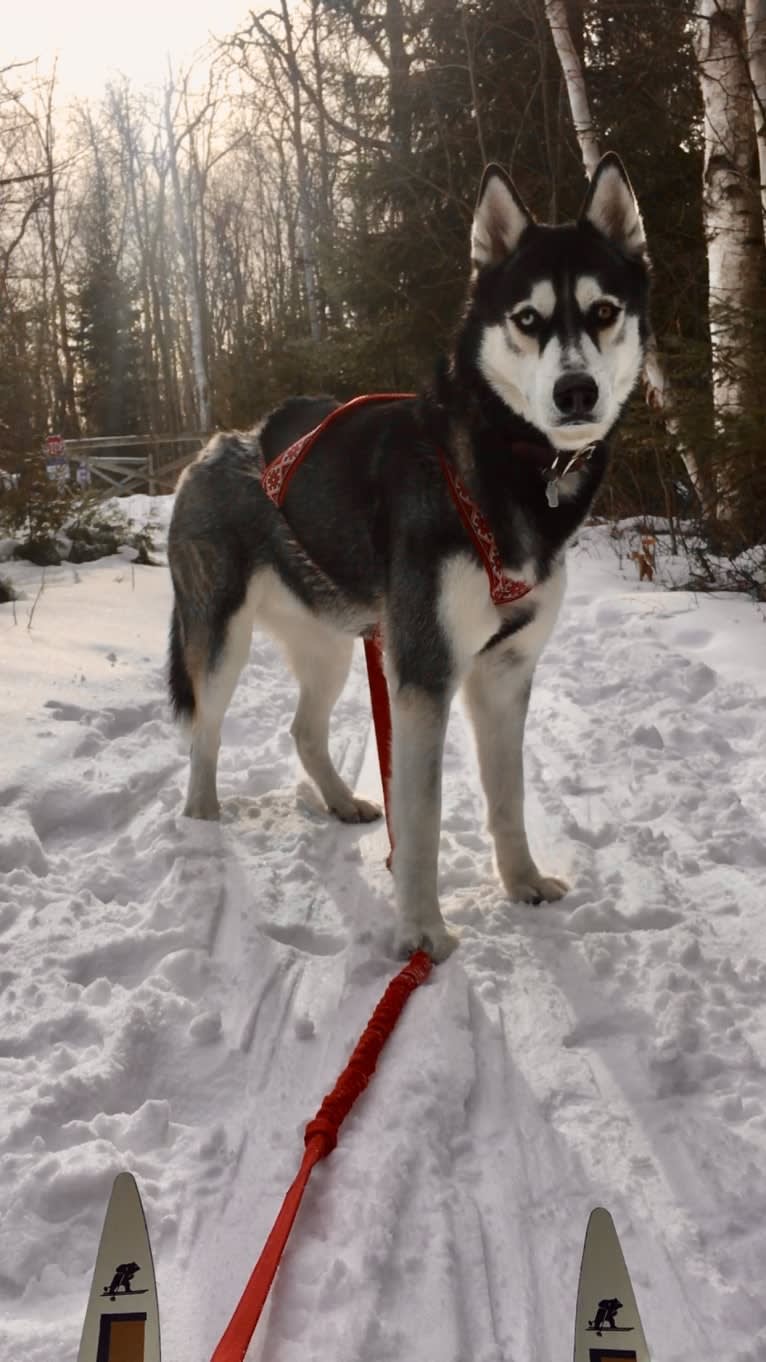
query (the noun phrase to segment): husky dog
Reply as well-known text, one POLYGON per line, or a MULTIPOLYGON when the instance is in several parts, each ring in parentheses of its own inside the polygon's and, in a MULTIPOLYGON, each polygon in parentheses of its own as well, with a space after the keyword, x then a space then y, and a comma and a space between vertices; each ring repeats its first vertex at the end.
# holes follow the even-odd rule
POLYGON ((522 739, 534 667, 552 628, 564 591, 564 547, 587 513, 606 469, 606 441, 639 375, 647 336, 648 267, 642 223, 632 188, 618 157, 608 153, 595 170, 578 222, 561 226, 537 225, 503 170, 491 165, 484 174, 472 227, 472 272, 467 304, 452 350, 424 394, 350 409, 330 425, 295 472, 281 508, 268 499, 260 478, 264 467, 339 405, 331 398, 292 398, 248 435, 217 435, 180 480, 169 536, 169 560, 175 593, 170 636, 169 688, 176 714, 191 720, 192 750, 186 815, 209 820, 218 817, 216 770, 222 720, 248 653, 255 623, 282 642, 301 691, 292 731, 301 761, 333 813, 346 822, 371 820, 380 809, 351 792, 333 765, 328 750, 329 717, 349 671, 354 638, 380 626, 391 700, 393 868, 399 914, 397 944, 403 954, 421 946, 439 962, 456 943, 443 922, 437 892, 443 742, 451 700, 461 685, 475 731, 499 873, 511 901, 559 900, 568 885, 537 868, 528 848, 523 809, 522 739), (449 484, 458 477, 506 575, 527 594, 495 605, 478 540, 468 529, 449 484))

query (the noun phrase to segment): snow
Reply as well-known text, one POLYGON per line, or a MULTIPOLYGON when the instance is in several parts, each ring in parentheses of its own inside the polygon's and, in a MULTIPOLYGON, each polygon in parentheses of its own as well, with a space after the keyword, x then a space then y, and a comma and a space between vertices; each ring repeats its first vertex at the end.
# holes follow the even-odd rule
MULTIPOLYGON (((656 1362, 725 1357, 732 1362, 762 1362, 766 1352, 766 1033, 765 624, 761 609, 743 596, 700 597, 636 579, 636 567, 597 526, 573 550, 565 609, 538 671, 527 737, 528 822, 543 868, 572 879, 563 903, 534 909, 507 903, 494 874, 470 732, 458 704, 447 735, 441 874, 444 909, 462 944, 410 1001, 369 1088, 346 1121, 337 1150, 315 1170, 250 1357, 287 1362, 559 1362, 570 1355, 579 1257, 589 1209, 603 1203, 613 1211, 656 1362)), ((392 954, 392 895, 383 825, 347 827, 328 819, 297 763, 289 733, 295 694, 273 646, 258 637, 225 726, 221 765, 223 822, 213 827, 180 818, 188 762, 165 705, 163 667, 170 590, 166 569, 132 565, 125 556, 45 571, 15 562, 2 566, 24 597, 0 608, 4 732, 0 764, 0 1362, 52 1362, 75 1356, 111 1179, 124 1167, 136 1173, 153 1235, 166 1362, 208 1362, 300 1162, 303 1128, 336 1078, 398 963, 392 954)), ((345 779, 374 799, 380 792, 361 655, 336 712, 333 749, 345 779)), ((167 524, 170 500, 141 498, 128 513, 167 524)))

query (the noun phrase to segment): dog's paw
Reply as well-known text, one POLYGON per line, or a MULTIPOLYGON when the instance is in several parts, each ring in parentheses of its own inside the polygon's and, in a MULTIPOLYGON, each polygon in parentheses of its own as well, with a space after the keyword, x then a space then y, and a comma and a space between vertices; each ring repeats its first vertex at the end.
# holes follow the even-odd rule
POLYGON ((416 924, 403 924, 398 927, 395 939, 396 955, 402 959, 408 959, 415 951, 424 950, 435 964, 440 964, 448 958, 459 944, 457 936, 448 930, 445 923, 423 927, 416 924))
POLYGON ((534 869, 529 873, 506 884, 507 891, 512 901, 533 904, 559 901, 568 891, 570 886, 562 879, 551 876, 544 876, 534 869))
POLYGON ((374 803, 351 795, 348 800, 338 801, 330 807, 330 811, 343 822, 350 823, 368 823, 379 819, 383 812, 380 806, 374 803))

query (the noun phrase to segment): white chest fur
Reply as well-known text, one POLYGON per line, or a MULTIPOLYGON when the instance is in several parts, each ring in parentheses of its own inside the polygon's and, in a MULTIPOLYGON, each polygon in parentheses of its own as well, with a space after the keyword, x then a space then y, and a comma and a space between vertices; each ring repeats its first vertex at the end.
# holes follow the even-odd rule
POLYGON ((514 637, 514 648, 532 666, 542 650, 553 628, 563 596, 566 576, 563 557, 545 582, 535 584, 531 564, 508 574, 528 583, 532 589, 516 606, 496 607, 491 600, 485 571, 463 554, 457 554, 445 562, 442 572, 438 607, 440 620, 450 642, 456 669, 459 675, 467 670, 472 660, 500 629, 504 621, 533 606, 534 616, 514 637))

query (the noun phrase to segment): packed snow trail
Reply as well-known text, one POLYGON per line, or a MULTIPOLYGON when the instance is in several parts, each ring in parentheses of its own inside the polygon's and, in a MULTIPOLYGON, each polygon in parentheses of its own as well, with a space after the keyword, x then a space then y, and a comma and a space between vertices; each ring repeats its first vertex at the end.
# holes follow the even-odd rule
MULTIPOLYGON (((586 531, 573 555, 564 613, 540 666, 530 713, 526 754, 530 839, 544 869, 567 876, 574 887, 561 904, 532 909, 507 903, 494 873, 469 725, 456 704, 447 736, 441 870, 443 904, 461 947, 411 999, 370 1086, 347 1119, 336 1151, 315 1170, 250 1357, 289 1362, 562 1362, 569 1358, 581 1243, 590 1207, 603 1202, 615 1215, 655 1362, 716 1358, 761 1362, 766 1354, 766 865, 764 727, 766 628, 757 607, 739 597, 697 600, 622 576, 605 531, 586 531)), ((393 956, 393 907, 384 826, 344 827, 329 819, 297 764, 289 734, 295 690, 273 646, 258 637, 226 722, 221 759, 222 824, 205 826, 180 818, 187 763, 167 714, 162 682, 169 588, 165 571, 110 561, 49 571, 28 631, 40 570, 7 564, 27 598, 0 608, 6 734, 0 765, 0 1186, 0 1362, 53 1362, 75 1354, 106 1201, 114 1174, 125 1166, 137 1175, 154 1241, 166 1362, 208 1362, 300 1161, 303 1127, 336 1077, 398 963, 393 956)), ((335 714, 333 750, 344 778, 364 794, 380 797, 362 652, 335 714)))

